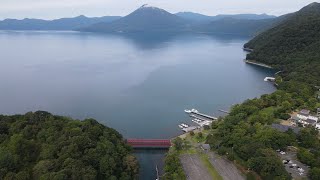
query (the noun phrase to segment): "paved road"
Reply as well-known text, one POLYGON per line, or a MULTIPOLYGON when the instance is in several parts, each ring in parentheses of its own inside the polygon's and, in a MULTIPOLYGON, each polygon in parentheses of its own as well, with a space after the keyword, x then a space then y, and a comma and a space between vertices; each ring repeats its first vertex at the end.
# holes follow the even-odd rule
POLYGON ((214 167, 222 177, 225 180, 245 180, 245 179, 241 174, 241 173, 236 167, 233 163, 217 155, 213 152, 208 152, 209 160, 214 167))
POLYGON ((180 160, 182 164, 184 170, 187 176, 187 180, 212 180, 212 178, 211 176, 204 165, 203 165, 199 155, 195 154, 186 154, 180 156, 180 160))

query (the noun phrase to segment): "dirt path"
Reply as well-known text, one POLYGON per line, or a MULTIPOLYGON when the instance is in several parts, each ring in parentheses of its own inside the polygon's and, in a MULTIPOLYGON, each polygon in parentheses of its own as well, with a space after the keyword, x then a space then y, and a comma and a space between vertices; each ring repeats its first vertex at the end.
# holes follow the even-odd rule
POLYGON ((221 157, 220 157, 213 152, 208 152, 209 160, 214 167, 223 178, 225 180, 245 180, 245 179, 241 174, 240 172, 233 163, 221 157))
POLYGON ((206 168, 201 161, 200 156, 196 154, 186 154, 180 156, 180 160, 182 164, 184 171, 185 172, 187 176, 187 180, 212 180, 210 173, 208 172, 206 168))

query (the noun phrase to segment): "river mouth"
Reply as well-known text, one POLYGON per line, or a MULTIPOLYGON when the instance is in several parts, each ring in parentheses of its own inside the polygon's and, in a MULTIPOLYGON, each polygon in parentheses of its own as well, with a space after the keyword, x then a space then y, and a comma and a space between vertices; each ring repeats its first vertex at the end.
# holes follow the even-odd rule
MULTIPOLYGON (((232 104, 239 103, 249 98, 259 97, 260 95, 273 92, 276 88, 262 80, 267 76, 272 76, 275 71, 246 64, 243 60, 246 54, 242 49, 243 44, 249 40, 246 36, 242 38, 229 36, 187 35, 146 39, 139 37, 128 37, 109 35, 97 35, 85 33, 61 32, 0 32, 0 48, 2 49, 0 65, 0 114, 22 114, 29 111, 44 110, 55 114, 69 116, 80 119, 91 118, 97 119, 101 123, 111 127, 123 134, 125 138, 158 138, 165 139, 174 137, 182 133, 178 126, 182 123, 192 124, 191 120, 183 110, 195 108, 206 114, 219 116, 219 109, 228 110, 232 104)), ((155 176, 155 166, 164 156, 164 151, 149 153, 136 153, 141 165, 141 179, 147 179, 155 176)))

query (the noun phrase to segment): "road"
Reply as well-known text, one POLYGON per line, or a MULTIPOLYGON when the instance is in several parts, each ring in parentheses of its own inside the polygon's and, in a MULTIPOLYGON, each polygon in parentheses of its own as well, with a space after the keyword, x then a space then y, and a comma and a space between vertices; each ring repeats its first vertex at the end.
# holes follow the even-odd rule
POLYGON ((182 164, 185 174, 186 172, 187 180, 212 180, 211 176, 204 165, 203 165, 199 155, 195 154, 185 154, 180 156, 180 160, 182 164))
POLYGON ((213 152, 207 152, 208 156, 209 156, 209 160, 214 167, 224 180, 245 180, 245 179, 241 174, 241 173, 236 167, 233 163, 217 155, 213 152))

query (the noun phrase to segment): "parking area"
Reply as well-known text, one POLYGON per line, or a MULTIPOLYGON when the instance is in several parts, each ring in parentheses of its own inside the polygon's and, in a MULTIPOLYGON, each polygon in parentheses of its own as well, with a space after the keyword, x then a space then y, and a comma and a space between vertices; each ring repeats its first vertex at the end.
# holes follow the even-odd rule
POLYGON ((185 174, 186 172, 187 180, 212 180, 211 176, 201 161, 199 155, 195 154, 186 154, 180 156, 180 160, 182 164, 185 174))
POLYGON ((288 150, 290 151, 282 152, 277 152, 281 159, 284 164, 285 168, 286 169, 288 173, 290 173, 293 179, 302 179, 307 177, 309 169, 308 166, 302 163, 298 160, 296 155, 297 153, 296 151, 288 150))
POLYGON ((209 158, 209 160, 211 163, 223 178, 225 180, 245 180, 245 179, 241 174, 241 173, 236 167, 233 163, 217 155, 213 152, 208 152, 209 158))

